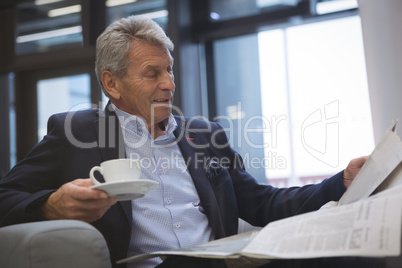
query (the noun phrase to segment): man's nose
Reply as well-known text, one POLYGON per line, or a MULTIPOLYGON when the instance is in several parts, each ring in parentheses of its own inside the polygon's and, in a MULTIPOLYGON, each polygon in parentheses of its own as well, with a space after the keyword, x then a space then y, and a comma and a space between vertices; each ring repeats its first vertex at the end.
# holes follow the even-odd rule
POLYGON ((166 72, 163 76, 162 81, 160 85, 161 89, 164 90, 174 91, 175 90, 174 75, 172 73, 166 72))

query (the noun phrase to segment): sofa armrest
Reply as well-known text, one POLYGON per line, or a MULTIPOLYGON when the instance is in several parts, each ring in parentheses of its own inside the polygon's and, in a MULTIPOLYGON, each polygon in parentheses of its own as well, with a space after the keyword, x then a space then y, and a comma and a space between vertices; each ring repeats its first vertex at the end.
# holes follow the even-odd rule
POLYGON ((109 253, 106 243, 101 233, 92 226, 84 222, 71 220, 59 220, 57 221, 48 221, 20 224, 0 228, 0 267, 7 268, 29 267, 34 268, 71 268, 69 267, 80 268, 94 267, 101 268, 111 268, 111 263, 109 253))

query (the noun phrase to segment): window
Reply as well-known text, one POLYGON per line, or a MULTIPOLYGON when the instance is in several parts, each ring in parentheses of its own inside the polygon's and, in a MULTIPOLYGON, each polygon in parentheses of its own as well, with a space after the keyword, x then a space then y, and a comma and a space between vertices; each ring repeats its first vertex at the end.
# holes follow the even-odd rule
POLYGON ((108 25, 117 20, 121 18, 126 17, 132 15, 141 15, 149 17, 155 21, 165 29, 166 29, 168 20, 168 13, 166 9, 166 0, 107 0, 106 4, 108 8, 107 17, 108 25))
POLYGON ((0 85, 2 89, 0 93, 0 105, 1 109, 0 118, 0 122, 2 127, 2 131, 0 133, 0 143, 2 149, 0 153, 0 179, 9 170, 11 166, 15 165, 16 161, 16 145, 15 136, 16 130, 14 98, 14 76, 12 72, 7 74, 0 75, 0 85))
POLYGON ((47 132, 47 123, 48 119, 52 114, 69 111, 70 110, 79 110, 89 108, 91 107, 90 92, 90 78, 88 74, 82 74, 73 76, 54 78, 52 79, 40 80, 37 85, 38 91, 37 95, 38 97, 38 136, 40 141, 47 132))
POLYGON ((260 181, 279 186, 301 185, 316 182, 343 169, 352 158, 370 153, 374 146, 368 91, 365 73, 365 65, 359 17, 353 16, 344 18, 265 31, 258 34, 232 38, 214 42, 217 109, 218 114, 227 116, 218 119, 228 131, 233 146, 243 155, 247 169, 260 181), (244 142, 239 143, 235 136, 241 134, 245 137, 244 142), (262 169, 266 174, 260 174, 262 169))
POLYGON ((14 73, 10 73, 8 76, 9 90, 9 131, 10 139, 9 143, 10 155, 10 167, 14 166, 16 164, 17 160, 16 138, 16 115, 15 106, 14 85, 14 73))
POLYGON ((269 12, 296 6, 301 0, 252 0, 254 1, 246 0, 222 0, 218 1, 214 0, 209 0, 210 12, 210 20, 213 21, 226 20, 255 15, 260 13, 269 12))
POLYGON ((17 22, 16 29, 17 33, 16 44, 16 54, 19 55, 50 51, 51 50, 69 48, 82 46, 81 7, 79 0, 37 0, 33 2, 20 3, 17 7, 17 22))
POLYGON ((320 15, 345 10, 351 9, 359 7, 358 6, 357 0, 317 0, 316 7, 315 5, 316 13, 320 15))
POLYGON ((265 183, 265 171, 262 167, 263 163, 260 161, 264 159, 263 140, 263 133, 257 129, 263 129, 263 125, 261 104, 259 100, 261 96, 258 61, 258 39, 257 35, 244 36, 217 41, 214 44, 214 55, 216 86, 216 99, 217 117, 213 119, 219 122, 226 131, 230 144, 241 154, 246 165, 246 169, 256 178, 258 178, 265 183))

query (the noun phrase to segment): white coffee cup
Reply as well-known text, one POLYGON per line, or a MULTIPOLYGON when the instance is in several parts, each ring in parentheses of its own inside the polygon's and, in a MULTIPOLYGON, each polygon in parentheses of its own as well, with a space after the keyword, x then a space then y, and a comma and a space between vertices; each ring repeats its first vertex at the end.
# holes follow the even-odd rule
POLYGON ((94 166, 90 171, 89 175, 94 184, 97 185, 102 184, 95 178, 94 173, 97 171, 101 173, 106 183, 121 182, 126 181, 130 181, 139 179, 140 175, 140 167, 139 162, 131 159, 113 159, 115 160, 110 160, 102 162, 99 166, 94 166))

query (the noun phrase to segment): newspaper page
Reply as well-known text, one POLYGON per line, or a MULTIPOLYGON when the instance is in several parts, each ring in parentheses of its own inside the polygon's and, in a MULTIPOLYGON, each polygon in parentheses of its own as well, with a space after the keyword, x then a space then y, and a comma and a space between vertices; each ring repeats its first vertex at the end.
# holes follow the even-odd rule
POLYGON ((160 251, 149 254, 142 254, 131 257, 118 261, 118 263, 134 262, 154 257, 162 256, 167 255, 181 255, 197 257, 201 257, 222 258, 228 259, 232 258, 237 259, 240 257, 237 253, 242 251, 255 236, 259 231, 252 231, 244 233, 213 241, 203 244, 189 247, 164 251, 160 251))
POLYGON ((338 202, 339 205, 351 203, 366 198, 375 192, 376 188, 381 184, 402 161, 402 143, 399 137, 396 133, 396 122, 385 134, 365 163, 347 190, 338 202))
POLYGON ((273 222, 263 228, 248 246, 241 253, 262 258, 267 256, 283 258, 305 258, 347 256, 358 256, 377 257, 396 256, 400 255, 402 200, 402 186, 398 186, 367 199, 350 204, 317 211, 273 222))
POLYGON ((260 231, 253 231, 214 241, 205 244, 179 249, 155 252, 151 254, 144 254, 123 259, 118 263, 132 262, 154 257, 164 257, 172 255, 178 255, 205 258, 224 258, 230 268, 234 264, 244 265, 246 263, 253 267, 263 264, 259 260, 267 260, 280 258, 293 259, 345 256, 358 256, 375 257, 398 256, 400 251, 402 216, 402 185, 384 191, 367 199, 341 206, 337 206, 330 209, 316 211, 288 218, 270 223, 260 231))
POLYGON ((393 187, 395 187, 402 184, 402 161, 392 172, 380 185, 375 191, 374 193, 378 193, 387 189, 389 189, 393 187))

